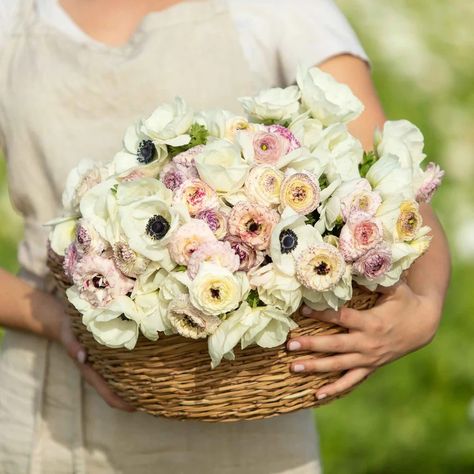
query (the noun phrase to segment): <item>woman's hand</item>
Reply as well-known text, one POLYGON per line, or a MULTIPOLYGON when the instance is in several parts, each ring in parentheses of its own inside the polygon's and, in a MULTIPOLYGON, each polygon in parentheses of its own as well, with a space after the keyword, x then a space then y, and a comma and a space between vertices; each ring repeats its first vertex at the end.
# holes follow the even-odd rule
POLYGON ((370 310, 360 311, 344 308, 337 312, 333 311, 316 312, 307 307, 302 307, 301 312, 304 316, 339 325, 349 330, 347 334, 296 337, 288 342, 288 349, 292 351, 312 351, 320 353, 336 353, 326 357, 316 357, 294 362, 291 369, 295 372, 324 372, 347 371, 340 379, 319 389, 316 393, 318 400, 334 396, 348 390, 363 381, 379 367, 397 359, 426 345, 433 339, 440 320, 442 303, 439 298, 415 294, 407 284, 403 282, 390 289, 385 290, 377 305, 370 310))
POLYGON ((86 363, 87 357, 87 353, 85 349, 76 338, 72 330, 69 317, 65 314, 62 308, 63 317, 56 333, 55 338, 59 343, 63 345, 68 354, 74 361, 85 381, 94 388, 110 407, 130 412, 137 411, 129 405, 113 392, 111 388, 103 378, 86 363))

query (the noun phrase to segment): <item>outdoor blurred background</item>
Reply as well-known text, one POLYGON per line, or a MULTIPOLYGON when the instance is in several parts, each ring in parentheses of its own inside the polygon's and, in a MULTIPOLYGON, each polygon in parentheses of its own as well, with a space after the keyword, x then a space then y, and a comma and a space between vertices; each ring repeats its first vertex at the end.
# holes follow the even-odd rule
MULTIPOLYGON (((407 118, 417 124, 425 135, 428 159, 441 163, 447 172, 447 178, 434 203, 450 239, 454 261, 454 273, 442 323, 438 336, 428 348, 381 369, 351 395, 317 411, 317 415, 326 474, 409 474, 413 473, 448 474, 474 473, 474 163, 474 34, 474 0, 451 0, 447 3, 428 0, 337 0, 350 19, 371 58, 374 77, 383 104, 389 119, 407 118)), ((21 235, 21 223, 10 208, 5 181, 5 163, 0 159, 0 266, 12 271, 17 269, 15 245, 21 235)))

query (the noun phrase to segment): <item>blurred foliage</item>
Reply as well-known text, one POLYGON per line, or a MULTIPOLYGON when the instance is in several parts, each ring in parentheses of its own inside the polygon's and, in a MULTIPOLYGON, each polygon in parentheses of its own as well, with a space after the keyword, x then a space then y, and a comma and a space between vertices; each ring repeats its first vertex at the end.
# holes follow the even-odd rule
POLYGON ((387 2, 372 0, 339 0, 339 4, 350 19, 371 59, 375 84, 388 117, 392 119, 406 118, 417 124, 425 135, 428 159, 442 164, 448 175, 444 185, 433 203, 446 229, 452 244, 454 271, 442 323, 435 341, 428 347, 381 369, 347 397, 316 411, 321 440, 321 450, 326 474, 465 474, 474 472, 474 347, 472 340, 474 333, 474 295, 471 288, 474 280, 473 235, 465 232, 465 223, 474 224, 474 189, 471 183, 474 177, 473 151, 474 68, 472 24, 474 19, 474 2, 457 0, 447 3, 433 2, 429 0, 394 0, 387 2))
MULTIPOLYGON (((473 144, 474 66, 472 25, 474 21, 474 1, 452 0, 448 3, 429 0, 394 0, 387 2, 372 0, 338 0, 340 5, 356 29, 372 61, 374 79, 388 117, 392 119, 405 118, 415 122, 425 134, 428 159, 441 163, 448 173, 445 185, 434 202, 452 244, 454 263, 453 277, 440 330, 436 339, 429 347, 381 369, 349 396, 316 411, 320 431, 322 455, 326 474, 466 474, 474 472, 474 346, 471 341, 474 334, 474 294, 471 289, 474 278, 474 232, 467 233, 466 229, 474 229, 474 188, 471 184, 474 176, 473 144)), ((21 234, 20 221, 11 209, 6 190, 4 161, 0 159, 0 214, 3 224, 0 228, 0 266, 11 271, 17 271, 16 244, 21 234)))

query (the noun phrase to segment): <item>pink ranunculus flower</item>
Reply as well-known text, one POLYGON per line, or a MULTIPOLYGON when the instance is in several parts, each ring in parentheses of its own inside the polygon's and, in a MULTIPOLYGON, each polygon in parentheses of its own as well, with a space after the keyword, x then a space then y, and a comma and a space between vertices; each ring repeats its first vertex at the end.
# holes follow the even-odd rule
POLYGON ((190 215, 194 217, 201 212, 207 209, 217 208, 219 204, 218 198, 216 192, 208 185, 200 179, 195 178, 187 180, 177 189, 174 198, 175 202, 183 202, 187 207, 190 215))
POLYGON ((194 279, 199 271, 200 265, 204 262, 213 263, 225 268, 226 268, 232 272, 238 271, 240 266, 240 258, 234 251, 229 242, 216 241, 214 242, 208 242, 201 245, 198 248, 190 257, 187 270, 191 279, 194 279))
POLYGON ((63 263, 63 267, 65 275, 72 281, 74 271, 77 264, 80 259, 80 256, 77 251, 76 242, 72 242, 69 246, 66 251, 63 263))
POLYGON ((190 178, 198 177, 198 173, 197 169, 195 165, 195 157, 203 151, 205 147, 204 145, 198 145, 177 155, 172 159, 172 163, 178 166, 186 169, 190 178))
POLYGON ((177 190, 188 178, 187 174, 185 169, 181 169, 180 167, 173 163, 167 163, 160 174, 160 179, 165 186, 172 191, 177 190))
POLYGON ((113 260, 96 255, 90 255, 86 254, 75 266, 72 277, 74 283, 77 287, 82 297, 94 307, 103 307, 119 296, 125 295, 132 291, 134 284, 134 280, 128 278, 119 271, 114 264, 113 260))
POLYGON ((258 267, 262 263, 264 259, 264 253, 256 250, 249 245, 243 242, 239 237, 231 235, 227 235, 224 240, 229 243, 235 254, 239 257, 240 265, 238 270, 241 271, 248 272, 254 268, 258 267))
POLYGON ((352 262, 363 256, 366 252, 375 247, 383 241, 383 232, 382 227, 379 221, 373 218, 368 219, 364 213, 361 213, 356 215, 342 228, 339 240, 339 248, 346 262, 352 262))
POLYGON ((429 163, 423 176, 423 180, 421 184, 416 193, 416 201, 420 203, 429 203, 437 189, 439 188, 442 182, 443 177, 445 173, 439 166, 433 163, 429 163))
POLYGON ((173 235, 169 247, 169 251, 172 258, 178 265, 187 265, 192 254, 203 244, 211 242, 216 242, 217 240, 213 232, 205 222, 201 220, 194 219, 180 226, 173 235))
POLYGON ((84 220, 80 220, 76 228, 76 237, 75 242, 76 250, 79 255, 83 255, 89 253, 99 255, 108 247, 107 243, 102 239, 98 233, 90 223, 84 220))
POLYGON ((284 150, 284 154, 287 154, 301 147, 301 143, 291 131, 287 128, 281 125, 275 124, 276 125, 265 126, 266 130, 270 133, 278 135, 284 141, 286 145, 286 149, 284 150))
POLYGON ((390 269, 392 262, 392 255, 390 249, 384 245, 380 245, 372 249, 371 249, 364 255, 354 262, 353 267, 354 272, 370 280, 374 280, 382 276, 390 269))
POLYGON ((268 207, 253 203, 240 201, 236 204, 230 213, 229 222, 229 233, 239 237, 245 243, 249 244, 257 250, 266 250, 269 245, 271 236, 273 229, 280 219, 279 213, 268 207))
POLYGON ((256 163, 261 164, 268 164, 275 165, 280 159, 280 158, 286 154, 286 145, 278 134, 263 131, 255 133, 253 140, 254 158, 256 163))
POLYGON ((196 215, 196 219, 202 220, 207 223, 207 224, 213 232, 217 239, 223 239, 227 233, 228 225, 228 211, 226 212, 221 209, 205 209, 196 215))
POLYGON ((365 179, 360 179, 355 185, 353 191, 349 194, 341 199, 341 212, 345 222, 351 219, 352 215, 363 213, 368 217, 374 217, 382 201, 381 195, 377 192, 372 191, 372 188, 369 182, 365 179))

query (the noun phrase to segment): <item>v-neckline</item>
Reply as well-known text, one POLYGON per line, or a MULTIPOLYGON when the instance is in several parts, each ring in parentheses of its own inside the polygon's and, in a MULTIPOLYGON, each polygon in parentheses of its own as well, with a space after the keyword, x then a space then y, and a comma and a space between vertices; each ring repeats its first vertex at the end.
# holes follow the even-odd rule
POLYGON ((85 31, 74 19, 58 0, 48 0, 51 2, 50 6, 54 14, 58 16, 67 26, 73 33, 75 38, 79 39, 84 43, 95 46, 101 49, 113 52, 122 52, 128 50, 133 47, 146 29, 150 23, 154 22, 157 18, 165 18, 180 9, 198 1, 196 0, 182 0, 161 10, 151 11, 147 13, 141 18, 133 32, 123 44, 119 45, 112 45, 95 38, 85 31))

